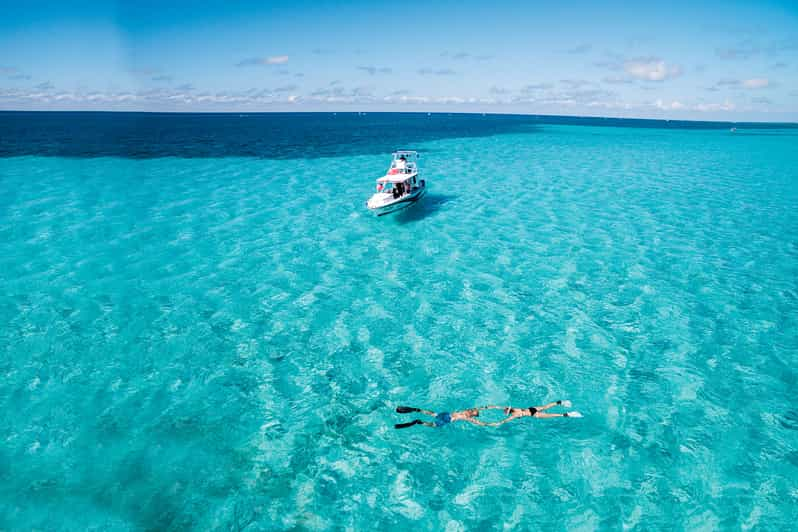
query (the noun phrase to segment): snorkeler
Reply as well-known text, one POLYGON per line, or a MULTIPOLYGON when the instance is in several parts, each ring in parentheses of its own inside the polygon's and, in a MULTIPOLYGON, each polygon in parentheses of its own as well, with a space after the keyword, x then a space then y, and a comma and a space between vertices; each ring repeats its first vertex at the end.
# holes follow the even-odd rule
POLYGON ((401 406, 396 407, 396 413, 407 413, 420 412, 435 419, 431 421, 423 421, 418 419, 405 423, 395 424, 396 429, 405 428, 420 424, 430 427, 441 427, 455 421, 466 421, 476 425, 487 426, 498 426, 517 418, 526 417, 546 418, 561 417, 570 417, 577 418, 582 417, 581 413, 575 411, 558 414, 543 412, 555 406, 572 407, 571 401, 566 400, 560 400, 542 406, 523 408, 518 408, 492 405, 473 408, 461 411, 437 413, 413 407, 401 406), (479 411, 486 409, 501 409, 508 417, 500 421, 487 423, 476 419, 479 415, 479 411))
POLYGON ((399 406, 395 409, 397 413, 407 413, 420 412, 435 419, 430 422, 417 419, 406 423, 395 424, 396 429, 405 428, 420 424, 430 427, 441 427, 455 421, 466 421, 478 425, 490 425, 475 418, 479 415, 479 408, 473 408, 461 411, 435 413, 435 412, 417 408, 404 406, 399 406))
POLYGON ((522 408, 491 406, 484 408, 503 409, 505 414, 509 416, 498 422, 490 424, 493 426, 498 426, 514 419, 525 417, 545 418, 564 417, 581 418, 582 414, 578 411, 574 411, 562 413, 546 413, 544 411, 556 406, 562 406, 569 409, 573 404, 568 400, 560 400, 541 406, 522 408))

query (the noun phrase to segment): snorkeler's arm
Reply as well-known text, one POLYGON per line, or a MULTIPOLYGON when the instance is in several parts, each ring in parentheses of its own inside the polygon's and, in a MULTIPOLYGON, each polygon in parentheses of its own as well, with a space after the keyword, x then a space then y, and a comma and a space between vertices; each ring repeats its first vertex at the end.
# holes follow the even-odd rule
POLYGON ((499 409, 500 409, 504 410, 509 407, 502 406, 492 405, 488 405, 484 406, 476 407, 476 410, 499 409))
POLYGON ((467 418, 463 420, 473 424, 481 426, 492 426, 495 424, 493 423, 489 423, 483 422, 479 420, 471 418, 467 418))

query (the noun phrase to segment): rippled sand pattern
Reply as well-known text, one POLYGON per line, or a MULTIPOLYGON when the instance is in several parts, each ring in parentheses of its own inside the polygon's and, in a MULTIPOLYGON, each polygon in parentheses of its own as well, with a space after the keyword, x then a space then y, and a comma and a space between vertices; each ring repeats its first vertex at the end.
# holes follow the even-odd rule
POLYGON ((798 210, 798 136, 548 125, 528 134, 437 140, 418 145, 431 190, 425 202, 391 219, 370 217, 363 205, 387 159, 382 155, 290 160, 227 159, 11 158, 0 160, 0 529, 369 529, 398 530, 789 529, 798 515, 798 210), (530 405, 570 398, 584 419, 522 420, 495 429, 456 425, 394 431, 398 403, 447 410, 487 403, 530 405))

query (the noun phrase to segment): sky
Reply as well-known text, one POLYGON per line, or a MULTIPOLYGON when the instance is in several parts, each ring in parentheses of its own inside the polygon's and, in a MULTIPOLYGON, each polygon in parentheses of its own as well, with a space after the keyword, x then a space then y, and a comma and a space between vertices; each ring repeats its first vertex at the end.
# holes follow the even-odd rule
POLYGON ((481 112, 744 121, 798 121, 798 0, 626 2, 598 1, 429 1, 206 2, 98 1, 0 2, 0 110, 110 110, 212 112, 301 111, 481 112))

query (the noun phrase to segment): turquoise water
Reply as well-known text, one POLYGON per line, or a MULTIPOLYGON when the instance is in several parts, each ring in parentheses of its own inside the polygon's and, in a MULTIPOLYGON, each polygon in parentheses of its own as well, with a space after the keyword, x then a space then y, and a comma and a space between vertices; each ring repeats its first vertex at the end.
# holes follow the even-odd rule
POLYGON ((798 130, 661 129, 541 124, 533 128, 480 136, 437 135, 412 144, 432 189, 423 203, 391 219, 370 217, 363 205, 389 158, 381 149, 352 151, 343 156, 279 159, 244 157, 62 157, 30 155, 0 159, 0 529, 245 529, 447 529, 788 529, 798 516, 798 212, 798 130), (489 403, 528 406, 562 398, 572 400, 584 419, 522 420, 493 429, 461 424, 393 430, 393 424, 411 419, 393 412, 400 403, 444 411, 489 403))

